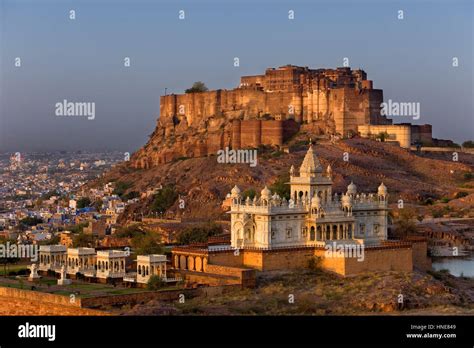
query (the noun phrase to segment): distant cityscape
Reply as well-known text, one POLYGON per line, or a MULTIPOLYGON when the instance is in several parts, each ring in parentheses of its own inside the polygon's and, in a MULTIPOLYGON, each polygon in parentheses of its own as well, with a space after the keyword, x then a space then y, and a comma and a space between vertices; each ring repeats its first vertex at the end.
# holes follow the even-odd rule
MULTIPOLYGON (((124 159, 124 154, 120 152, 61 152, 46 153, 0 153, 0 234, 7 239, 14 239, 33 243, 51 240, 57 231, 68 225, 73 224, 75 220, 83 214, 93 209, 78 198, 77 190, 88 181, 98 178, 107 170, 111 169, 116 163, 124 159), (37 225, 27 221, 42 222, 37 225), (21 225, 21 221, 28 222, 21 225), (29 224, 33 228, 28 228, 29 224)), ((100 205, 96 206, 98 213, 101 209, 100 205)), ((104 193, 103 200, 107 202, 104 193)))

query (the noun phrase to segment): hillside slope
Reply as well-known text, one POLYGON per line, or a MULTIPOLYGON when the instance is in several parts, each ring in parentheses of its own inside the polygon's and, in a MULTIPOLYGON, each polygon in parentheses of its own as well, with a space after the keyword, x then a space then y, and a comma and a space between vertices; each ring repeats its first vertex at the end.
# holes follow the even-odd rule
MULTIPOLYGON (((428 198, 452 197, 461 190, 474 193, 472 180, 464 178, 466 173, 474 171, 474 155, 459 153, 459 162, 453 162, 451 153, 427 155, 420 156, 393 145, 365 139, 350 139, 335 143, 325 142, 317 143, 314 148, 324 168, 330 163, 333 169, 333 192, 345 192, 348 184, 352 181, 356 184, 360 192, 375 192, 382 181, 388 187, 390 201, 395 202, 401 199, 407 202, 421 203, 428 198), (344 161, 344 155, 348 156, 348 161, 344 161)), ((253 187, 258 195, 263 186, 273 184, 280 176, 287 175, 292 164, 298 170, 308 147, 304 134, 293 140, 290 153, 279 152, 272 149, 260 149, 258 153, 258 165, 252 168, 247 164, 219 164, 216 156, 177 160, 148 169, 133 168, 130 162, 121 163, 95 182, 89 184, 88 187, 98 186, 111 181, 121 181, 131 185, 128 191, 144 192, 148 189, 162 185, 173 184, 185 203, 185 209, 178 209, 178 199, 169 210, 169 214, 191 218, 223 218, 221 204, 234 185, 238 185, 242 191, 253 187)), ((150 197, 128 207, 123 219, 129 218, 134 212, 148 214, 151 202, 150 197)))

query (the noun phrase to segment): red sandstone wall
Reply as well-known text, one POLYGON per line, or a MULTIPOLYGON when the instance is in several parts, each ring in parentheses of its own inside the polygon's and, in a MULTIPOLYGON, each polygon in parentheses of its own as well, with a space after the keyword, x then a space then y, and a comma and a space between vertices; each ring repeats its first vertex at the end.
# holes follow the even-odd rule
POLYGON ((243 265, 244 265, 243 257, 243 253, 240 253, 236 255, 234 253, 231 249, 230 251, 226 252, 221 252, 209 253, 208 260, 208 265, 210 264, 227 266, 232 267, 239 267, 243 265))
POLYGON ((267 144, 275 146, 283 146, 283 121, 269 120, 267 121, 262 121, 261 126, 261 144, 267 144))
POLYGON ((258 251, 245 250, 241 253, 243 256, 243 266, 253 268, 262 271, 263 269, 263 253, 258 251))
POLYGON ((233 149, 237 149, 241 148, 241 123, 239 120, 235 120, 232 124, 232 147, 233 149))
POLYGON ((412 248, 377 249, 373 250, 369 248, 364 249, 364 261, 360 262, 355 258, 349 258, 345 259, 345 266, 344 275, 352 275, 370 271, 402 271, 411 272, 413 268, 412 248))
POLYGON ((276 146, 282 146, 284 142, 296 133, 299 129, 299 124, 293 120, 287 120, 283 121, 277 120, 234 120, 232 123, 232 148, 234 149, 250 147, 258 147, 260 144, 276 146))
POLYGON ((262 143, 262 135, 261 120, 246 120, 241 123, 241 146, 246 147, 259 147, 262 143))
POLYGON ((300 269, 307 268, 309 260, 314 256, 314 248, 303 248, 301 249, 293 249, 289 250, 279 251, 264 252, 263 259, 263 269, 266 270, 295 269, 300 269))
POLYGON ((428 250, 426 241, 421 241, 419 242, 412 242, 413 256, 413 262, 414 266, 423 270, 430 270, 432 266, 431 264, 431 260, 427 255, 428 250))

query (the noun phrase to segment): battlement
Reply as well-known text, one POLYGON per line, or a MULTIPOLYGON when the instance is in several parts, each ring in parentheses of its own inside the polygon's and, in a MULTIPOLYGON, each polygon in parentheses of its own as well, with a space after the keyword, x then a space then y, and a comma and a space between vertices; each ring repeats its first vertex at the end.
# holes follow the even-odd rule
POLYGON ((200 122, 219 116, 224 116, 230 120, 239 120, 256 119, 267 114, 275 119, 282 120, 294 119, 297 123, 331 119, 335 121, 335 131, 343 134, 349 130, 357 131, 355 124, 367 124, 379 121, 384 122, 385 118, 380 115, 380 105, 383 100, 382 90, 373 89, 373 82, 367 79, 367 74, 362 70, 352 70, 348 67, 332 69, 310 69, 306 67, 289 65, 276 68, 267 68, 264 75, 242 76, 238 87, 231 90, 216 90, 198 93, 174 94, 162 96, 160 100, 160 123, 165 126, 177 126, 184 121, 188 127, 197 127, 200 122), (351 117, 355 120, 348 121, 351 117))
POLYGON ((261 90, 267 92, 290 92, 302 90, 307 91, 332 88, 340 88, 346 86, 362 89, 372 89, 373 85, 371 80, 367 80, 367 74, 362 70, 352 70, 348 67, 342 67, 334 69, 310 69, 307 67, 302 67, 291 65, 287 65, 276 68, 267 68, 264 75, 242 76, 239 88, 244 88, 261 90))

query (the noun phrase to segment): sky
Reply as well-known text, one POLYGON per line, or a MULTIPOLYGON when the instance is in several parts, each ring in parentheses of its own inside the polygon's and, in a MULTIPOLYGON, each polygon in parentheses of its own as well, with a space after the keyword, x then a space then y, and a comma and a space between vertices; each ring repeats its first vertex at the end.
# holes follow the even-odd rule
POLYGON ((460 142, 474 138, 473 69, 473 0, 408 0, 404 1, 354 0, 244 0, 240 1, 204 0, 179 1, 123 0, 0 0, 0 152, 73 150, 114 150, 133 152, 146 143, 159 118, 159 96, 165 93, 181 93, 196 81, 203 81, 211 89, 230 89, 238 87, 240 76, 262 74, 266 68, 289 64, 320 68, 333 68, 342 66, 346 56, 352 69, 363 68, 374 83, 374 88, 383 89, 385 101, 420 102, 421 119, 399 118, 394 121, 433 124, 433 136, 460 142), (56 104, 63 101, 95 103, 95 118, 56 116, 56 104), (130 57, 130 67, 123 66, 125 57, 130 57), (234 67, 234 57, 239 57, 240 67, 234 67), (294 11, 294 20, 287 18, 290 10, 294 11), (70 19, 70 10, 75 10, 75 20, 70 19), (453 67, 453 57, 458 59, 458 67, 453 67), (179 18, 180 10, 184 11, 184 19, 179 18), (404 19, 398 18, 401 9, 404 19))

